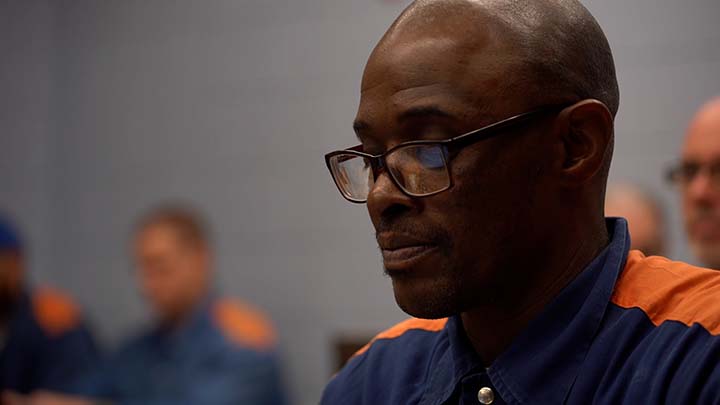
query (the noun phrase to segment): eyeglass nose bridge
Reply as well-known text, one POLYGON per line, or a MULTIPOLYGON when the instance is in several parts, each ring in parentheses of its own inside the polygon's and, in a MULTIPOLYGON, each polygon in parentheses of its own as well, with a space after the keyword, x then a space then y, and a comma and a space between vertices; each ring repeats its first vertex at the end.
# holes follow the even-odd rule
POLYGON ((377 185, 377 181, 381 174, 385 173, 393 187, 397 188, 401 192, 405 195, 412 197, 399 182, 388 166, 385 154, 379 156, 375 156, 370 159, 370 162, 373 175, 373 183, 377 185))
POLYGON ((387 165, 384 154, 379 156, 375 156, 370 159, 371 168, 373 175, 373 180, 376 181, 382 172, 386 172, 390 175, 387 165))

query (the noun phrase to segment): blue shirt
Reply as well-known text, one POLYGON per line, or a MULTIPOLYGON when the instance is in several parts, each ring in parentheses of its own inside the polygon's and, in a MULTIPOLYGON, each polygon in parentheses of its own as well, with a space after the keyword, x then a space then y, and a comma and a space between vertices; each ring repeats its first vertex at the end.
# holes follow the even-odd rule
POLYGON ((97 359, 96 347, 87 328, 83 323, 78 309, 70 299, 59 292, 47 289, 40 289, 33 292, 23 292, 13 311, 5 330, 5 335, 0 347, 0 390, 10 390, 22 393, 43 389, 63 392, 69 389, 74 379, 94 366, 97 359))
POLYGON ((81 384, 75 392, 84 396, 108 400, 123 405, 235 405, 239 404, 258 405, 279 405, 285 402, 274 344, 274 333, 261 315, 238 301, 213 299, 203 303, 192 318, 181 328, 171 331, 157 327, 131 340, 109 359, 100 370, 81 384))
POLYGON ((321 404, 410 404, 429 405, 452 404, 480 404, 478 391, 494 396, 493 404, 720 404, 720 273, 657 257, 647 258, 637 251, 629 252, 629 237, 625 219, 610 219, 607 224, 612 236, 609 246, 547 306, 487 369, 469 343, 458 316, 432 321, 413 319, 404 322, 381 334, 355 356, 327 386, 321 404))

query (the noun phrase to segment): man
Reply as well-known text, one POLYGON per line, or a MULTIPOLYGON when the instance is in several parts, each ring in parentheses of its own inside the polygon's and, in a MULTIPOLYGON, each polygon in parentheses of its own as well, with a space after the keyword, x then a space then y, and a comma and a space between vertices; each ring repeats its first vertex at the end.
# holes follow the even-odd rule
POLYGON ((398 306, 415 317, 383 332, 361 350, 325 388, 322 404, 614 404, 717 403, 720 396, 720 303, 720 274, 659 258, 647 258, 637 251, 630 252, 626 221, 604 219, 604 194, 613 146, 613 122, 619 99, 612 56, 603 32, 588 11, 575 0, 430 0, 411 3, 391 27, 371 54, 362 79, 360 103, 354 127, 362 145, 326 155, 326 161, 340 190, 347 200, 367 205, 398 306))
POLYGON ((720 269, 720 98, 708 103, 699 111, 689 127, 682 153, 681 163, 670 172, 670 179, 678 185, 681 192, 684 221, 691 249, 696 257, 706 266, 715 269, 720 269))
POLYGON ((660 202, 652 195, 638 186, 630 183, 618 183, 609 185, 606 196, 605 205, 605 215, 611 217, 621 217, 627 219, 629 231, 632 236, 631 249, 639 250, 648 256, 665 256, 666 243, 666 224, 660 202))
POLYGON ((25 281, 26 265, 25 248, 18 232, 8 220, 0 217, 0 391, 11 391, 26 393, 41 389, 61 391, 68 390, 76 377, 93 366, 97 356, 95 346, 88 330, 82 321, 81 312, 69 297, 55 290, 46 288, 31 289, 25 281))
POLYGON ((99 372, 76 389, 77 397, 61 396, 45 392, 29 398, 21 398, 11 404, 66 405, 92 405, 98 403, 129 405, 194 405, 198 404, 217 405, 274 405, 284 403, 275 349, 275 335, 269 322, 257 311, 237 300, 219 297, 212 292, 212 253, 209 239, 200 218, 193 211, 180 207, 164 207, 150 213, 139 222, 134 242, 134 250, 141 290, 157 317, 157 323, 146 332, 131 340, 109 359, 99 372))

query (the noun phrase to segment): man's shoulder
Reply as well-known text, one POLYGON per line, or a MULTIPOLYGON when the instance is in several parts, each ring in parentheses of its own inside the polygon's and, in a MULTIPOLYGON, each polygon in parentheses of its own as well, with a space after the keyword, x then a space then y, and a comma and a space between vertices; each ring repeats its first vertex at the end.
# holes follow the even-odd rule
POLYGON ((263 312, 249 304, 239 299, 230 297, 222 297, 214 300, 209 307, 209 314, 211 322, 223 337, 225 341, 235 348, 262 351, 271 351, 275 348, 277 341, 277 335, 273 324, 263 312))
POLYGON ((375 336, 371 341, 357 352, 354 357, 364 354, 374 347, 383 350, 391 348, 396 349, 403 348, 404 338, 409 339, 416 337, 433 337, 434 334, 444 329, 447 322, 447 318, 432 320, 428 320, 415 318, 411 318, 397 324, 375 336), (412 334, 417 332, 422 334, 416 336, 412 334))
POLYGON ((56 338, 64 335, 82 326, 82 315, 79 307, 69 295, 57 289, 49 287, 43 287, 34 289, 30 294, 30 301, 33 318, 45 335, 51 338, 56 338))
MULTIPOLYGON (((384 392, 386 396, 400 385, 406 387, 421 386, 426 375, 427 367, 438 345, 445 341, 443 332, 448 319, 428 320, 412 318, 399 323, 377 335, 351 358, 346 365, 330 382, 326 388, 322 400, 322 404, 347 403, 370 403, 374 401, 367 396, 384 392)), ((410 396, 414 393, 404 393, 410 396)))
POLYGON ((687 326, 699 325, 713 335, 720 335, 720 275, 718 271, 702 268, 656 256, 647 257, 638 251, 633 251, 629 254, 626 266, 616 284, 612 299, 613 304, 626 309, 636 308, 642 310, 656 327, 668 321, 679 322, 687 326))
POLYGON ((610 306, 605 313, 603 322, 586 357, 584 369, 579 374, 573 389, 579 398, 586 399, 593 394, 597 397, 593 402, 612 403, 712 403, 717 396, 720 373, 717 359, 720 350, 720 273, 661 257, 646 257, 638 251, 631 251, 627 262, 615 285, 610 306), (667 390, 667 382, 672 382, 673 389, 667 390))

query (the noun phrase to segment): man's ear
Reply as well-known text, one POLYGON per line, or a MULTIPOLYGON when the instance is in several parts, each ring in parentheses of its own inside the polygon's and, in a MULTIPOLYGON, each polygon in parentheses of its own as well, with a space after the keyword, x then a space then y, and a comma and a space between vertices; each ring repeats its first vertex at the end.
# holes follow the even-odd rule
POLYGON ((613 141, 614 123, 612 115, 606 106, 598 100, 588 99, 577 103, 563 110, 556 121, 556 128, 563 154, 560 169, 565 183, 570 186, 583 184, 593 179, 598 172, 603 169, 609 156, 613 141))

